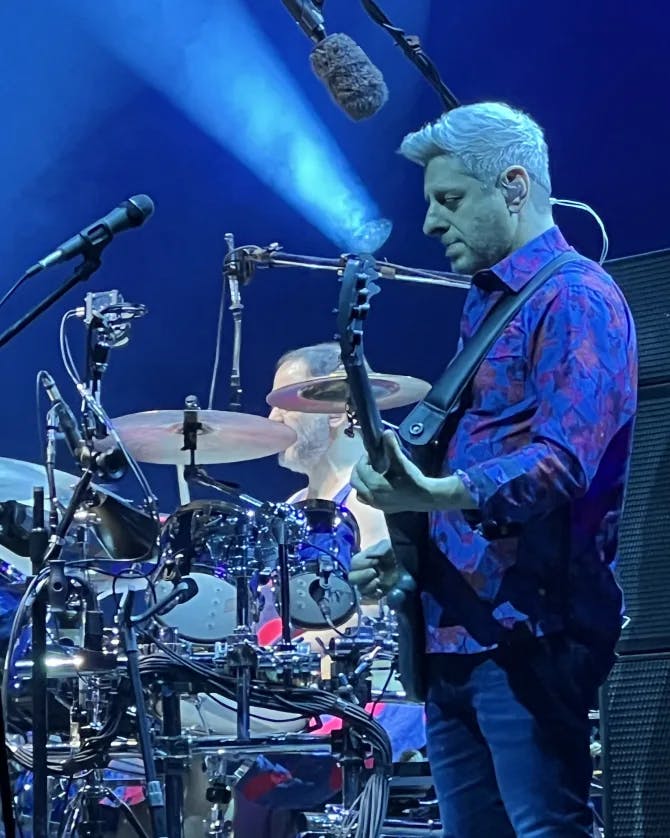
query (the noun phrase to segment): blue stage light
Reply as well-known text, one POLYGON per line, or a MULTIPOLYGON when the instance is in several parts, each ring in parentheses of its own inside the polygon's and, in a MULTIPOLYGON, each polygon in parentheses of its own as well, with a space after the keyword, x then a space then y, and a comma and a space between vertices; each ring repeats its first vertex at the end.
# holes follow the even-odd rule
POLYGON ((390 234, 391 222, 379 218, 379 210, 328 130, 324 126, 258 24, 238 0, 215 3, 189 2, 166 2, 138 3, 133 0, 113 0, 105 3, 71 3, 71 11, 85 21, 97 39, 190 117, 199 127, 237 157, 252 172, 339 247, 349 250, 377 250, 390 234))

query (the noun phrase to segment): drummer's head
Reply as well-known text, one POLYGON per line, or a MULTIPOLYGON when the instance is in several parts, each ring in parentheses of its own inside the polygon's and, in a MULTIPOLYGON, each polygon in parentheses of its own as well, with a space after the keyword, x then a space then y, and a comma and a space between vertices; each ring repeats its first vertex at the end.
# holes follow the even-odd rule
MULTIPOLYGON (((285 451, 279 454, 279 464, 296 472, 309 473, 313 467, 327 452, 335 440, 341 436, 346 425, 346 416, 342 413, 331 415, 292 411, 273 407, 270 413, 270 419, 283 423, 295 431, 297 435, 297 441, 285 451)), ((299 348, 285 353, 277 362, 273 385, 274 390, 300 382, 328 375, 342 368, 339 345, 333 341, 299 348)))

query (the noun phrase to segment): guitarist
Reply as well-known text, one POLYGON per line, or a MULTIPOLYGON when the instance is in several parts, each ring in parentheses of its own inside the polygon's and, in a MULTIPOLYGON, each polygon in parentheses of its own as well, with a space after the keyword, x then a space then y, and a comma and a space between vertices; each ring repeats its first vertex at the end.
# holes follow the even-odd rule
MULTIPOLYGON (((391 465, 385 476, 375 472, 365 455, 355 467, 351 480, 360 501, 385 512, 429 513, 431 546, 424 557, 419 580, 425 625, 427 741, 444 829, 458 838, 568 838, 594 835, 588 800, 591 772, 588 711, 611 666, 621 623, 622 595, 612 572, 636 411, 637 353, 634 326, 627 304, 611 277, 597 264, 576 254, 535 292, 492 347, 473 378, 436 476, 427 476, 406 457, 393 433, 384 437, 391 465), (450 591, 442 589, 446 562, 450 562, 490 611, 502 640, 482 646, 450 613, 450 591)), ((549 260, 571 249, 553 222, 547 148, 541 128, 527 115, 497 102, 458 107, 403 140, 401 154, 424 168, 425 234, 439 238, 454 271, 474 276, 462 313, 459 349, 472 339, 486 314, 502 295, 519 291, 549 260)), ((350 579, 366 594, 385 594, 397 579, 397 567, 390 552, 376 556, 367 551, 354 558, 350 579)))

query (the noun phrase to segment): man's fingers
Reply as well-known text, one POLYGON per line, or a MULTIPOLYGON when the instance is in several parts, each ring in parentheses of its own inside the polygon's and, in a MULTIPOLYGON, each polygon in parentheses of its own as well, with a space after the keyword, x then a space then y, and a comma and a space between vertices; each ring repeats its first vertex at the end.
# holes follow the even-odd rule
POLYGON ((355 556, 352 560, 350 572, 358 571, 370 568, 377 568, 379 564, 379 557, 373 556, 367 556, 361 555, 359 556, 355 556))
POLYGON ((348 581, 352 584, 357 587, 365 586, 378 579, 378 571, 374 568, 366 568, 368 569, 352 570, 348 575, 348 581))

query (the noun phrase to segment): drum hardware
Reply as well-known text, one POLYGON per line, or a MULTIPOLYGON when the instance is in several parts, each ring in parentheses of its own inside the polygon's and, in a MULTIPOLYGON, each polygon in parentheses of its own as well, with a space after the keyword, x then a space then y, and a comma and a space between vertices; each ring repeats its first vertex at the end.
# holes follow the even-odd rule
MULTIPOLYGON (((255 246, 236 246, 234 253, 226 256, 227 260, 235 259, 240 266, 247 283, 256 268, 294 268, 337 272, 341 272, 346 265, 347 253, 336 259, 284 253, 280 244, 275 242, 265 247, 255 246)), ((374 262, 374 267, 379 273, 381 278, 402 281, 453 287, 468 290, 472 284, 469 276, 433 270, 417 269, 384 261, 374 262)))
MULTIPOLYGON (((182 834, 183 812, 183 782, 182 775, 185 768, 179 759, 175 760, 167 756, 164 765, 165 787, 165 809, 167 821, 167 832, 168 838, 181 838, 182 834)), ((161 686, 162 718, 162 732, 164 737, 181 737, 182 731, 182 725, 180 709, 180 696, 174 687, 163 682, 161 686)))
POLYGON ((358 526, 354 518, 346 508, 325 500, 306 500, 292 504, 303 524, 290 571, 290 596, 282 605, 288 609, 293 623, 302 628, 314 629, 340 626, 352 617, 358 609, 358 599, 355 591, 346 579, 353 555, 360 549, 360 536, 358 526))
POLYGON ((229 410, 234 411, 241 411, 243 390, 241 385, 240 364, 240 358, 242 335, 242 314, 244 307, 241 300, 240 287, 244 285, 249 278, 244 276, 242 265, 238 265, 235 255, 236 251, 233 233, 226 233, 224 237, 227 247, 227 253, 223 265, 223 276, 228 279, 231 301, 229 308, 232 313, 234 328, 230 383, 229 388, 229 410))
MULTIPOLYGON (((48 797, 47 742, 48 732, 47 709, 47 670, 46 663, 47 641, 47 604, 55 614, 65 610, 70 583, 65 576, 61 552, 65 536, 72 522, 75 512, 88 489, 92 479, 92 472, 87 469, 75 488, 64 514, 54 534, 49 539, 44 524, 44 490, 40 487, 34 488, 33 501, 33 527, 30 537, 30 553, 33 575, 37 576, 47 560, 49 569, 46 584, 39 585, 32 607, 31 647, 32 671, 32 705, 34 784, 33 835, 37 838, 46 838, 48 829, 48 797)), ((97 601, 93 599, 93 609, 97 609, 97 601)))
POLYGON ((123 810, 131 827, 140 838, 147 838, 146 833, 129 805, 121 798, 117 794, 104 779, 102 770, 96 769, 87 776, 77 790, 74 796, 67 802, 63 816, 63 823, 59 828, 59 834, 64 838, 79 836, 90 838, 98 838, 104 833, 104 825, 100 819, 101 810, 100 801, 104 799, 110 799, 123 810))
POLYGON ((137 637, 135 626, 149 619, 148 613, 160 610, 156 605, 146 614, 136 618, 132 616, 135 592, 132 588, 125 592, 121 609, 120 630, 126 657, 127 672, 130 680, 134 705, 136 709, 135 720, 146 782, 146 793, 154 838, 165 838, 168 834, 164 792, 158 778, 144 696, 144 692, 139 670, 137 637))
MULTIPOLYGON (((84 308, 76 312, 83 317, 87 330, 85 366, 88 378, 87 387, 93 401, 100 406, 102 378, 107 369, 110 349, 125 346, 128 342, 132 320, 143 316, 148 312, 144 305, 127 303, 118 289, 101 292, 90 292, 85 295, 84 308)), ((84 424, 87 438, 91 441, 106 439, 108 432, 107 427, 91 409, 90 404, 86 403, 84 407, 84 424)))

